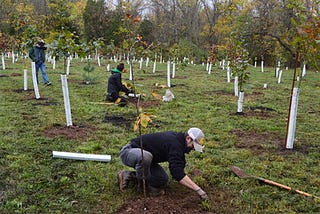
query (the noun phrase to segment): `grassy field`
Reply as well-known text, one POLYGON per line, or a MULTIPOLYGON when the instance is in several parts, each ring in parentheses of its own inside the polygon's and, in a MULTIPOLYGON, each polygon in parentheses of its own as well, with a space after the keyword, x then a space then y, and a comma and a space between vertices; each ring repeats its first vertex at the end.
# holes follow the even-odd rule
MULTIPOLYGON (((188 163, 186 171, 209 195, 211 201, 203 203, 197 202, 199 212, 226 213, 320 213, 320 204, 318 200, 272 186, 262 184, 253 178, 241 179, 231 172, 229 166, 234 165, 239 167, 249 174, 266 178, 320 197, 320 161, 319 144, 320 130, 319 73, 308 71, 301 85, 295 139, 293 151, 285 149, 286 130, 293 72, 284 70, 282 82, 278 85, 273 68, 267 68, 262 73, 258 68, 250 67, 251 75, 249 82, 245 86, 245 95, 243 107, 243 115, 237 115, 237 99, 233 91, 233 82, 227 84, 225 71, 215 66, 209 76, 202 65, 188 65, 185 70, 177 69, 175 78, 171 80, 171 90, 176 98, 171 102, 163 102, 155 99, 150 93, 155 90, 162 96, 166 89, 154 85, 166 85, 166 64, 159 64, 156 72, 152 74, 152 66, 139 70, 139 63, 134 63, 134 78, 137 92, 147 94, 141 102, 142 111, 156 116, 143 133, 149 133, 169 130, 184 131, 193 126, 199 127, 204 131, 206 138, 205 152, 201 154, 193 152, 186 156, 188 163), (268 83, 268 89, 263 88, 264 83, 268 83)), ((68 81, 73 127, 66 127, 66 121, 60 77, 63 72, 62 62, 58 62, 55 71, 48 62, 47 72, 52 86, 39 85, 40 99, 35 99, 28 59, 28 90, 23 90, 23 72, 24 66, 21 60, 13 64, 10 59, 6 59, 6 70, 0 70, 0 213, 118 213, 122 206, 138 195, 133 190, 120 194, 117 187, 116 172, 123 167, 118 157, 119 149, 139 133, 133 131, 133 124, 137 115, 135 105, 131 104, 125 107, 105 103, 106 86, 109 74, 106 70, 107 61, 103 59, 101 68, 96 65, 92 75, 97 81, 93 84, 84 84, 83 77, 85 63, 76 59, 72 61, 68 81), (80 161, 52 158, 52 151, 61 151, 112 155, 112 160, 106 163, 90 161, 80 161)), ((169 195, 173 198, 181 194, 188 197, 193 194, 171 179, 169 185, 169 195)), ((126 72, 123 76, 123 81, 130 83, 126 72)))

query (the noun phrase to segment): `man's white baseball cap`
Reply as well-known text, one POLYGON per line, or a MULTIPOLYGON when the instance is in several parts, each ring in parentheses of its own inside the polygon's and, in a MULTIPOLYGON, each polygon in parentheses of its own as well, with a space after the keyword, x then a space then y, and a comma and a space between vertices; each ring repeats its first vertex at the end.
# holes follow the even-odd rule
POLYGON ((194 149, 199 152, 203 152, 204 145, 203 147, 204 139, 204 134, 201 129, 194 127, 192 128, 190 128, 187 133, 191 137, 193 141, 194 149))

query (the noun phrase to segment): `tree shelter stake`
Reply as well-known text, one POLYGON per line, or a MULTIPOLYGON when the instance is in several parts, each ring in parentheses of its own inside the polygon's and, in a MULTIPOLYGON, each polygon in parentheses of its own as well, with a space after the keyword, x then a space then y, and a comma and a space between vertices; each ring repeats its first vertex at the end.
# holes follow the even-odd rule
MULTIPOLYGON (((143 164, 144 158, 143 149, 142 132, 141 128, 141 124, 140 122, 138 123, 139 131, 140 144, 141 156, 141 161, 143 164)), ((132 83, 134 90, 135 88, 134 73, 132 67, 133 69, 132 62, 132 51, 130 48, 129 64, 131 71, 132 83)), ((143 189, 144 197, 146 197, 146 186, 145 173, 144 164, 143 166, 143 180, 142 178, 143 185, 143 189)), ((139 96, 135 103, 136 110, 138 117, 140 117, 139 106, 139 104, 140 96, 139 96)), ((133 90, 134 96, 136 99, 136 92, 137 91, 133 90)))
MULTIPOLYGON (((292 86, 291 91, 290 100, 288 112, 288 116, 286 131, 286 136, 285 140, 287 143, 288 135, 290 121, 291 111, 291 105, 293 97, 294 88, 295 86, 297 67, 299 57, 299 53, 296 53, 295 59, 294 70, 294 74, 292 82, 292 86)), ((299 85, 300 87, 300 84, 299 85)))

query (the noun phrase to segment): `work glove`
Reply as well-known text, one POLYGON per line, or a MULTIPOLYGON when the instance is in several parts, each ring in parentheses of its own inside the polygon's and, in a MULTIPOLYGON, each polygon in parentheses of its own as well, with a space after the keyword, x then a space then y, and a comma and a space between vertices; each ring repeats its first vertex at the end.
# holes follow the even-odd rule
POLYGON ((195 190, 198 195, 199 195, 202 200, 204 200, 204 201, 209 199, 208 195, 205 193, 207 192, 205 192, 200 188, 196 190, 195 190))

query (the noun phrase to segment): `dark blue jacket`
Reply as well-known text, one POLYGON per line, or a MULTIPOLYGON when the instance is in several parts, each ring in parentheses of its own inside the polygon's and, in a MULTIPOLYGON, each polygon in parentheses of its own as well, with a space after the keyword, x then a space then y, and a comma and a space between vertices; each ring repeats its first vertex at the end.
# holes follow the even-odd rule
MULTIPOLYGON (((180 181, 186 174, 184 170, 186 163, 185 154, 190 152, 192 150, 187 147, 186 140, 186 134, 184 133, 169 131, 163 132, 141 135, 143 149, 150 152, 153 156, 153 163, 159 163, 168 161, 169 165, 169 169, 172 176, 175 180, 180 181)), ((131 144, 133 148, 140 148, 140 137, 131 140, 131 144)))
POLYGON ((32 60, 34 62, 40 64, 40 63, 44 63, 45 61, 45 53, 44 51, 48 48, 44 47, 41 47, 35 46, 29 50, 29 56, 32 60))

